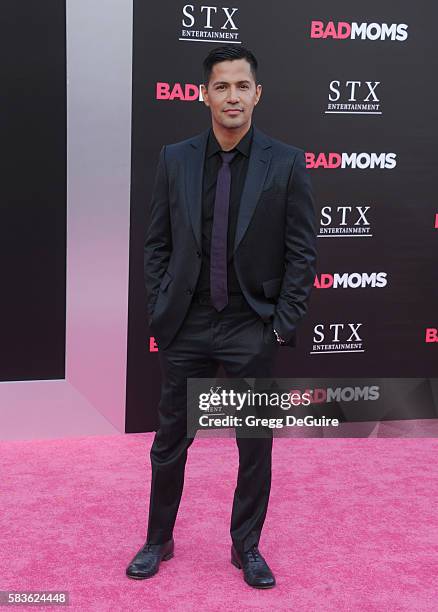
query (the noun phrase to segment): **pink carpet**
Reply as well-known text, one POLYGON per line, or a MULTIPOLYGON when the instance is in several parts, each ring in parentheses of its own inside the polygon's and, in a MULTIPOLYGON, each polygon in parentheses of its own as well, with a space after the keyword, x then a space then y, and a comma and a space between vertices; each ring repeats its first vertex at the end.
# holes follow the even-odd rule
POLYGON ((277 577, 277 588, 265 591, 253 590, 243 582, 241 572, 229 563, 229 520, 237 463, 237 453, 233 439, 199 439, 191 446, 186 475, 186 485, 175 532, 175 558, 162 564, 158 575, 147 581, 133 581, 124 576, 125 566, 145 541, 149 483, 149 448, 153 433, 50 441, 5 442, 1 444, 1 507, 0 590, 69 590, 72 610, 91 611, 283 610, 312 611, 438 611, 438 441, 431 439, 274 439, 274 474, 271 501, 260 547, 277 577))

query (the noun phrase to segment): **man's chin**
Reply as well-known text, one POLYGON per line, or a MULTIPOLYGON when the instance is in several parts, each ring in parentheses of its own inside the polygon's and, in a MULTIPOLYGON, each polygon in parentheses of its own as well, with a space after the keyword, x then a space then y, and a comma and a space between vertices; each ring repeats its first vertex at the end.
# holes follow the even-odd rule
POLYGON ((231 118, 226 118, 219 123, 225 128, 228 129, 235 129, 240 128, 246 124, 247 122, 246 118, 240 117, 229 117, 231 118))

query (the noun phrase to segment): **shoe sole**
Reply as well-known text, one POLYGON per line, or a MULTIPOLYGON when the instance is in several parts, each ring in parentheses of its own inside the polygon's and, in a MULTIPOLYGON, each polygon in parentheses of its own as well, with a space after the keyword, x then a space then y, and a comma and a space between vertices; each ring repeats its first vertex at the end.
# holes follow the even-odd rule
MULTIPOLYGON (((253 588, 264 589, 270 589, 276 586, 276 583, 275 583, 271 585, 255 585, 248 583, 244 576, 244 581, 250 586, 253 588)), ((232 558, 231 559, 231 564, 241 571, 242 567, 237 561, 232 558)))
MULTIPOLYGON (((158 570, 152 574, 150 574, 146 576, 136 576, 126 573, 127 577, 137 580, 141 580, 150 578, 154 576, 158 573, 158 570)), ((167 561, 173 558, 174 556, 174 552, 172 552, 162 557, 161 561, 167 561)))
POLYGON ((242 569, 240 564, 232 558, 231 561, 232 564, 238 569, 242 569))

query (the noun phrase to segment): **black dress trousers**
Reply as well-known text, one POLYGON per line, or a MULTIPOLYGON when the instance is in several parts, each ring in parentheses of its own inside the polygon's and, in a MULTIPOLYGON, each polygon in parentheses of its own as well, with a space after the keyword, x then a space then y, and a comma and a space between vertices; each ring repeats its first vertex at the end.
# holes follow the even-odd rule
MULTIPOLYGON (((162 387, 159 408, 159 424, 150 453, 152 470, 147 542, 153 544, 163 543, 171 538, 182 494, 187 451, 194 438, 187 438, 187 378, 214 378, 221 364, 229 378, 264 378, 272 376, 272 369, 278 345, 271 321, 266 323, 250 307, 242 295, 231 296, 228 305, 219 312, 195 296, 184 322, 170 345, 158 353, 162 374, 162 387)), ((239 454, 239 466, 232 510, 230 531, 232 540, 238 550, 247 550, 258 543, 267 511, 271 482, 272 431, 263 437, 240 436, 236 427, 236 438, 239 454)))

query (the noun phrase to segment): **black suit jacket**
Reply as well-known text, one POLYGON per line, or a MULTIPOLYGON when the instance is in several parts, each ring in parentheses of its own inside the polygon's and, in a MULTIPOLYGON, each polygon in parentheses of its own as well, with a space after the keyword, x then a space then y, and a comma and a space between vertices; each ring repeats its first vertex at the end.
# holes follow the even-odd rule
MULTIPOLYGON (((311 184, 302 150, 270 137, 254 126, 254 132, 246 179, 240 202, 233 254, 236 273, 243 293, 248 303, 264 321, 273 320, 274 327, 290 347, 295 345, 297 324, 306 312, 309 297, 315 277, 316 245, 315 215, 311 184)), ((202 179, 208 129, 193 137, 177 143, 163 146, 160 152, 150 209, 150 216, 144 248, 144 269, 150 330, 153 334, 159 348, 167 348, 181 325, 190 305, 201 267, 202 179)))

